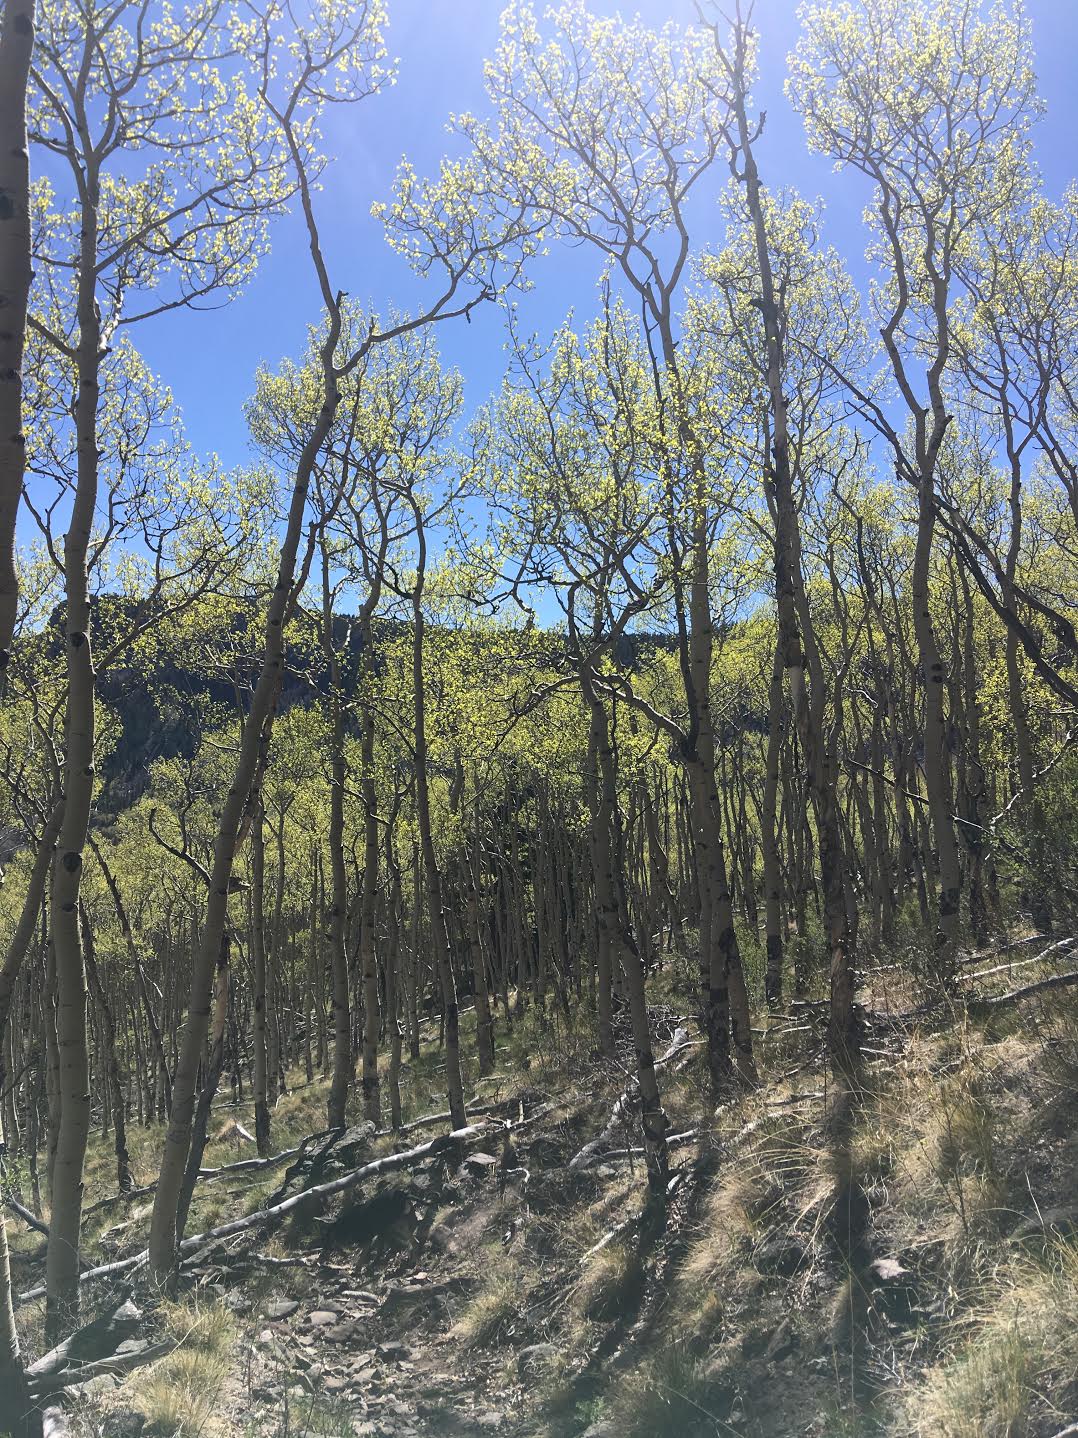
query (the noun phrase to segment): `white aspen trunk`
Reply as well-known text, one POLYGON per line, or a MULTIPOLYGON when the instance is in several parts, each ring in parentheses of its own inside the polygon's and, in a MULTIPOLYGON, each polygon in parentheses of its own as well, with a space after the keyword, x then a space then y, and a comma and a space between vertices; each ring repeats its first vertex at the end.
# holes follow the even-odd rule
POLYGON ((602 700, 586 670, 580 673, 583 693, 590 710, 598 764, 598 803, 593 819, 596 865, 594 876, 597 920, 600 932, 606 931, 612 952, 616 954, 627 989, 641 1102, 641 1122, 649 1184, 652 1194, 664 1198, 669 1172, 666 1137, 667 1123, 658 1086, 646 999, 644 972, 639 950, 630 929, 618 871, 623 865, 620 818, 617 808, 617 776, 608 720, 602 700))
POLYGON ((35 0, 5 0, 0 30, 0 552, 0 675, 8 664, 17 616, 18 584, 15 563, 15 532, 25 473, 26 445, 23 423, 23 367, 28 301, 32 277, 29 158, 27 128, 27 90, 35 36, 35 0))
POLYGON ((459 1050, 459 1019, 456 990, 441 885, 441 876, 434 844, 429 802, 426 726, 426 695, 423 669, 424 655, 424 620, 422 604, 426 556, 425 538, 419 508, 414 508, 419 550, 416 584, 412 596, 413 650, 414 749, 416 776, 416 805, 422 852, 436 972, 444 1007, 446 1069, 449 1106, 454 1129, 464 1128, 467 1122, 459 1050))
POLYGON ((87 986, 79 922, 79 905, 84 855, 95 780, 95 675, 92 662, 87 561, 97 499, 99 459, 97 431, 102 337, 96 290, 99 187, 96 170, 88 164, 82 205, 77 307, 79 334, 77 350, 78 389, 76 398, 77 480, 68 529, 64 543, 66 685, 64 774, 65 807, 53 869, 50 900, 51 935, 55 955, 60 1112, 53 1172, 52 1206, 46 1265, 46 1338, 54 1344, 78 1319, 83 1171, 91 1118, 87 1026, 87 986))
POLYGON ((264 921, 265 875, 264 809, 260 795, 256 801, 251 831, 250 943, 252 967, 252 1076, 254 1091, 255 1134, 258 1156, 265 1157, 270 1153, 270 1110, 268 1096, 267 1001, 265 926, 264 921))
POLYGON ((321 350, 324 389, 322 409, 297 461, 286 529, 281 549, 276 582, 267 612, 260 672, 242 732, 235 772, 223 805, 215 840, 206 911, 199 946, 194 959, 188 1009, 173 1084, 173 1110, 165 1143, 151 1224, 149 1250, 151 1274, 159 1283, 166 1280, 174 1263, 178 1200, 190 1145, 197 1075, 209 1020, 211 983, 225 928, 229 890, 241 824, 269 729, 284 664, 285 635, 312 470, 330 431, 340 395, 333 363, 340 332, 340 310, 331 313, 329 331, 321 350))
MULTIPOLYGON (((379 996, 377 945, 375 929, 379 858, 379 841, 376 786, 374 776, 374 751, 375 729, 373 713, 364 715, 361 748, 361 790, 364 808, 364 861, 360 921, 360 968, 363 993, 363 1034, 361 1083, 365 1118, 381 1127, 381 1099, 378 1060, 378 1049, 381 1020, 379 996)), ((367 625, 364 635, 365 652, 369 653, 370 629, 367 625)))

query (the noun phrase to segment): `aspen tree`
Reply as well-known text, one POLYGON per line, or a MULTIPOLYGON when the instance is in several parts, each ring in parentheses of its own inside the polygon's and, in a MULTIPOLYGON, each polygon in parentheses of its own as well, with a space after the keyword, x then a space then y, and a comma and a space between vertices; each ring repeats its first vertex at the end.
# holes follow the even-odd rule
POLYGON ((959 289, 957 267, 979 224, 1007 212, 1024 180, 1030 123, 1037 109, 1028 25, 1020 10, 1001 4, 987 13, 967 0, 869 0, 863 7, 831 2, 807 8, 802 36, 790 60, 789 95, 804 118, 810 145, 872 181, 872 255, 881 273, 872 298, 885 362, 909 419, 910 430, 898 430, 861 380, 850 377, 857 404, 888 445, 900 473, 917 494, 918 514, 911 594, 918 658, 924 677, 923 708, 924 770, 938 870, 938 979, 947 984, 952 978, 960 908, 961 868, 953 818, 953 779, 948 751, 945 670, 930 605, 936 530, 940 457, 953 419, 948 389, 955 363, 953 328, 959 289))
POLYGON ((65 809, 51 885, 52 934, 56 960, 62 1095, 47 1268, 47 1334, 56 1339, 77 1316, 83 1163, 89 1126, 85 972, 78 921, 83 855, 95 785, 95 669, 91 646, 88 575, 98 494, 103 359, 120 326, 211 296, 228 296, 250 275, 262 244, 262 218, 279 203, 278 171, 241 80, 220 71, 229 43, 220 0, 204 0, 181 23, 165 12, 147 18, 145 5, 49 5, 40 16, 32 74, 36 93, 30 138, 62 167, 72 208, 55 222, 45 221, 37 256, 44 282, 33 324, 45 341, 78 376, 74 411, 77 469, 63 549, 66 640, 65 809), (137 143, 147 157, 141 179, 131 182, 118 173, 128 146, 137 143), (69 244, 77 254, 69 303, 69 244), (191 78, 205 66, 205 83, 191 78))
POLYGON ((332 91, 334 103, 358 102, 378 90, 387 77, 381 31, 385 13, 376 0, 354 7, 321 0, 302 21, 298 34, 279 39, 276 14, 252 18, 243 39, 259 75, 259 105, 272 119, 287 154, 299 198, 324 317, 316 342, 318 352, 316 418, 304 434, 287 490, 287 518, 278 553, 277 575, 266 615, 258 677, 244 722, 236 765, 215 838, 210 887, 174 1083, 173 1108, 155 1199, 149 1244, 151 1272, 160 1283, 166 1281, 174 1263, 181 1180, 190 1146, 197 1077, 208 1019, 210 982, 226 923, 228 892, 245 809, 270 735, 284 663, 287 627, 305 583, 315 546, 316 529, 301 556, 312 476, 332 432, 344 384, 376 347, 410 334, 440 319, 464 315, 513 281, 532 238, 519 219, 492 227, 477 216, 474 200, 475 172, 462 165, 445 166, 435 182, 420 182, 407 167, 401 174, 393 207, 380 206, 390 236, 411 257, 433 242, 438 258, 417 266, 442 276, 442 292, 422 313, 398 319, 382 331, 373 324, 352 352, 342 352, 344 296, 333 286, 322 248, 314 200, 314 176, 319 167, 309 150, 312 118, 332 91))
POLYGON ((722 1083, 730 1066, 730 1045, 742 1076, 750 1080, 754 1070, 745 986, 732 912, 715 771, 715 739, 711 700, 711 669, 715 635, 709 595, 716 499, 702 436, 694 423, 688 380, 679 357, 675 301, 691 256, 688 201, 721 153, 729 106, 725 75, 705 31, 650 30, 639 20, 599 17, 575 0, 549 12, 546 36, 528 0, 518 0, 504 11, 499 46, 485 73, 496 116, 493 126, 466 115, 456 121, 490 176, 490 204, 528 205, 555 236, 593 245, 641 307, 652 352, 658 414, 671 471, 686 468, 684 494, 670 520, 687 533, 672 566, 686 575, 674 585, 682 654, 681 670, 689 713, 682 755, 690 785, 695 847, 701 882, 700 947, 701 997, 714 1083, 722 1083))
POLYGON ((30 172, 27 127, 28 92, 35 33, 35 0, 5 0, 0 26, 0 671, 7 665, 17 619, 18 583, 15 562, 16 523, 24 479, 26 447, 23 417, 23 359, 32 273, 30 219, 30 172))

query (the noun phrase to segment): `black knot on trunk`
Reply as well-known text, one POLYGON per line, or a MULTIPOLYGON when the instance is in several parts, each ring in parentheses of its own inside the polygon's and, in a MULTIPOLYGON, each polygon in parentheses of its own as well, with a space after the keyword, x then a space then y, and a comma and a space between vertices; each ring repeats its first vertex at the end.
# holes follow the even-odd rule
POLYGON ((74 873, 78 871, 82 863, 82 856, 76 851, 68 851, 63 855, 62 862, 64 869, 70 873, 74 873))

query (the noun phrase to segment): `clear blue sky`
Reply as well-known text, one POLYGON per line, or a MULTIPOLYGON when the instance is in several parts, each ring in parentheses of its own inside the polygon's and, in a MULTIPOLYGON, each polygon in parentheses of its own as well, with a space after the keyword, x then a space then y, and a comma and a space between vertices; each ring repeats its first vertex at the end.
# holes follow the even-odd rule
MULTIPOLYGON (((376 308, 416 308, 429 290, 387 246, 368 211, 372 200, 389 198, 397 162, 405 152, 420 173, 431 173, 448 142, 443 126, 450 111, 485 111, 481 63, 496 39, 501 0, 389 0, 391 52, 400 59, 396 87, 337 117, 326 142, 335 158, 319 208, 335 284, 376 308)), ((217 313, 171 315, 144 324, 134 337, 182 406, 190 440, 199 451, 215 450, 230 465, 250 458, 242 411, 257 365, 301 351, 308 322, 317 317, 317 299, 301 229, 293 217, 278 224, 272 234, 273 251, 242 298, 217 313)), ((868 193, 855 175, 834 176, 829 162, 808 155, 800 122, 783 98, 784 60, 797 35, 797 0, 758 0, 755 16, 762 43, 757 102, 769 115, 758 157, 768 186, 791 185, 826 202, 825 237, 839 248, 856 274, 861 271, 865 237, 860 218, 868 193)), ((1037 153, 1050 193, 1058 194, 1078 171, 1074 147, 1078 130, 1078 0, 1030 0, 1040 88, 1049 110, 1037 131, 1037 153)), ((526 320, 534 328, 549 330, 574 305, 583 319, 593 304, 597 255, 557 249, 535 269, 535 291, 527 300, 526 320)), ((503 328, 492 306, 470 323, 449 322, 438 329, 443 358, 461 368, 467 382, 469 407, 479 404, 500 381, 504 369, 503 328)), ((691 0, 641 0, 635 5, 594 0, 594 9, 640 12, 650 22, 692 19, 691 0)), ((713 210, 708 198, 698 209, 698 239, 703 244, 719 235, 706 233, 713 210)), ((712 189, 716 195, 726 179, 726 168, 716 164, 712 189)))

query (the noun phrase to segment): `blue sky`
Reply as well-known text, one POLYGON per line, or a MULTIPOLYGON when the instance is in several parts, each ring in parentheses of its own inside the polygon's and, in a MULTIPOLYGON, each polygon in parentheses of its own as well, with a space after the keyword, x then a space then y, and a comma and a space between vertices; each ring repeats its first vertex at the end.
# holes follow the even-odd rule
MULTIPOLYGON (((390 0, 389 46, 400 62, 398 84, 388 92, 336 115, 326 142, 335 159, 320 200, 320 216, 334 283, 375 308, 415 308, 434 295, 384 243, 380 225, 369 217, 371 201, 389 198, 398 160, 405 153, 420 174, 433 171, 448 142, 444 123, 450 111, 483 111, 482 60, 495 43, 501 0, 390 0)), ((301 352, 308 323, 317 318, 318 304, 303 233, 293 216, 274 227, 271 253, 244 295, 223 311, 169 315, 142 325, 133 339, 174 392, 196 450, 217 452, 228 465, 251 457, 242 411, 257 365, 301 352)), ((856 175, 834 175, 829 162, 808 154, 801 125, 782 94, 786 55, 797 37, 797 0, 758 0, 755 19, 761 35, 761 74, 755 97, 769 118, 757 155, 768 186, 791 186, 826 203, 825 237, 843 253, 855 274, 862 271, 865 236, 860 217, 869 193, 856 175)), ((1058 194, 1076 173, 1075 138, 1078 134, 1078 0, 1030 0, 1040 89, 1049 110, 1037 130, 1037 155, 1050 193, 1058 194)), ((535 290, 525 301, 528 326, 548 331, 574 306, 582 320, 593 305, 598 256, 557 248, 534 269, 535 290)), ((504 368, 503 326, 492 306, 470 323, 450 322, 438 328, 442 356, 464 373, 471 408, 499 385, 504 368)), ((637 10, 650 22, 692 19, 691 0, 644 0, 620 7, 625 14, 637 10)), ((697 206, 697 242, 719 239, 718 214, 711 201, 726 181, 726 168, 716 164, 711 191, 697 206)), ((595 0, 594 9, 617 8, 595 0)))

